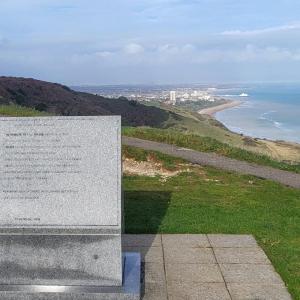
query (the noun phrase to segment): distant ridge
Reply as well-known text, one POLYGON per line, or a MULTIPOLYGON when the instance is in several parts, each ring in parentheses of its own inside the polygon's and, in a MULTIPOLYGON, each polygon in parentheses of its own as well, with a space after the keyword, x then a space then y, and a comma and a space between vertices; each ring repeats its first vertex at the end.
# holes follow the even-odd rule
POLYGON ((160 127, 163 123, 169 119, 171 113, 156 107, 146 106, 134 101, 130 101, 123 97, 116 99, 111 99, 86 93, 77 92, 64 85, 37 80, 29 78, 0 77, 0 104, 15 104, 36 109, 40 111, 44 111, 58 115, 72 116, 73 115, 81 116, 88 115, 121 115, 123 124, 129 126, 145 126, 160 127))

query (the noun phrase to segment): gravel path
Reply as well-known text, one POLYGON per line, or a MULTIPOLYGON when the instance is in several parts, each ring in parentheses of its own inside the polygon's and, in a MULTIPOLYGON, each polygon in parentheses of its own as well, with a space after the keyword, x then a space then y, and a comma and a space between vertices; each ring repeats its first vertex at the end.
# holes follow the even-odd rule
POLYGON ((244 174, 248 174, 267 179, 273 180, 282 183, 282 184, 296 188, 300 188, 300 174, 298 174, 269 167, 259 165, 229 158, 212 153, 206 153, 184 148, 182 148, 172 145, 134 138, 128 137, 122 137, 122 141, 124 145, 132 146, 145 149, 146 150, 152 150, 161 152, 173 156, 179 157, 196 164, 211 166, 222 169, 236 172, 244 174))

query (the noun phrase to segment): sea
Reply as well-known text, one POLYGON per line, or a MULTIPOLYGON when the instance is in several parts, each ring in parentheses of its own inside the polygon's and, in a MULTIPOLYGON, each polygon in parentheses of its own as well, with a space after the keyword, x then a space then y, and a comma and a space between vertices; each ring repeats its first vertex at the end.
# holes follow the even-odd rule
POLYGON ((229 99, 242 101, 241 105, 236 107, 224 110, 220 112, 216 113, 216 119, 223 123, 226 127, 232 131, 253 137, 264 138, 274 140, 281 140, 300 143, 300 83, 269 83, 267 84, 249 84, 225 86, 216 89, 214 93, 219 96, 229 99))

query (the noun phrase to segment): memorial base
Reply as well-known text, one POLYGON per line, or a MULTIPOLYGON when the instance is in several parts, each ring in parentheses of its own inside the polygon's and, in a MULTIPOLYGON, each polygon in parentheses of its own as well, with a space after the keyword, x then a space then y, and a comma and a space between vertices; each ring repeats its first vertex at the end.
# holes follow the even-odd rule
POLYGON ((123 281, 123 286, 115 286, 111 287, 107 286, 53 286, 31 285, 0 285, 0 299, 3 300, 141 300, 141 286, 140 282, 141 278, 141 259, 139 253, 123 253, 124 260, 123 281))

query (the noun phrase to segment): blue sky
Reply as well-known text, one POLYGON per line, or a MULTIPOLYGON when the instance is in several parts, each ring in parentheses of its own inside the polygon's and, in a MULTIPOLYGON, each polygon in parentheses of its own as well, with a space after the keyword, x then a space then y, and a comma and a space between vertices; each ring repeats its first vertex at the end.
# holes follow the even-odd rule
POLYGON ((0 0, 0 75, 30 77, 72 85, 79 84, 197 83, 208 82, 300 81, 300 0, 109 0, 0 0))

